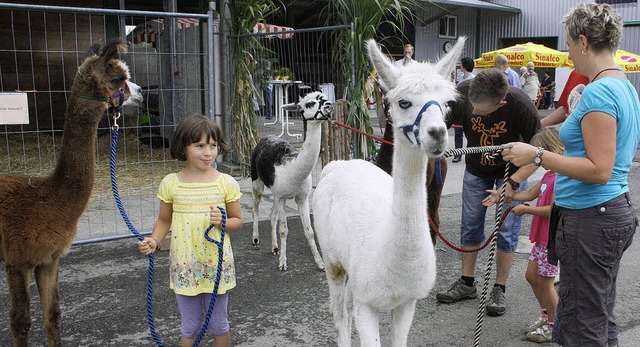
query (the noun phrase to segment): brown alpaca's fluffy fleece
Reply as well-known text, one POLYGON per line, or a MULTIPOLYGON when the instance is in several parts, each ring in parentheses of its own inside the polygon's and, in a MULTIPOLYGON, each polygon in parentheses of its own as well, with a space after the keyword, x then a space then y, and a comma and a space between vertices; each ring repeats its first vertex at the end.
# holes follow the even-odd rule
POLYGON ((61 147, 56 168, 51 174, 45 177, 33 177, 18 175, 0 175, 0 261, 5 262, 12 307, 10 315, 14 346, 26 346, 31 323, 29 286, 31 273, 34 272, 42 305, 43 318, 48 338, 48 346, 61 346, 60 323, 60 311, 58 288, 58 258, 67 252, 76 234, 78 221, 90 199, 95 173, 95 145, 98 123, 104 112, 111 104, 105 100, 124 86, 129 74, 126 64, 119 60, 119 55, 127 50, 122 41, 115 41, 104 48, 98 56, 96 45, 79 68, 73 83, 66 116, 61 147))

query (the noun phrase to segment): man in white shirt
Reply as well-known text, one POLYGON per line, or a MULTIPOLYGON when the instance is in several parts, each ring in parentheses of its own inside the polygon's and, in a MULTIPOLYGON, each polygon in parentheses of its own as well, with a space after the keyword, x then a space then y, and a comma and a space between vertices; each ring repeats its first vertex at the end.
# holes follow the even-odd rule
POLYGON ((418 62, 412 59, 412 57, 414 53, 414 47, 410 44, 406 44, 404 47, 404 57, 401 59, 396 61, 395 64, 398 67, 406 66, 411 65, 418 62))
POLYGON ((534 62, 528 62, 526 66, 526 72, 521 75, 520 79, 520 83, 524 92, 531 98, 534 103, 536 103, 540 95, 540 81, 536 72, 534 72, 534 62))

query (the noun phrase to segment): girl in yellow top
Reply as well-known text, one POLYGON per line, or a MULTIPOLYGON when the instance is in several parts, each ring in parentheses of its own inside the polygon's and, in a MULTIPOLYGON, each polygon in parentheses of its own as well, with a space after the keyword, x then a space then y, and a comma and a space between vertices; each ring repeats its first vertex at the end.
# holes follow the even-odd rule
MULTIPOLYGON (((239 185, 231 176, 219 172, 212 166, 218 155, 228 151, 228 146, 224 140, 220 129, 215 122, 204 116, 192 116, 184 119, 176 130, 170 148, 172 157, 186 163, 179 172, 167 175, 160 184, 158 196, 161 200, 159 216, 153 228, 152 234, 139 243, 139 250, 146 255, 155 252, 171 228, 172 234, 170 257, 170 287, 175 291, 181 317, 182 323, 181 347, 193 346, 205 318, 204 313, 208 308, 216 278, 218 259, 218 246, 206 240, 204 234, 211 223, 214 227, 208 234, 213 239, 220 240, 222 215, 218 207, 224 207, 227 213, 226 232, 239 231, 243 225, 239 200, 241 196, 239 185)), ((231 346, 228 316, 228 291, 236 286, 234 259, 229 235, 225 235, 223 247, 223 262, 218 294, 207 331, 214 335, 214 347, 231 346)))

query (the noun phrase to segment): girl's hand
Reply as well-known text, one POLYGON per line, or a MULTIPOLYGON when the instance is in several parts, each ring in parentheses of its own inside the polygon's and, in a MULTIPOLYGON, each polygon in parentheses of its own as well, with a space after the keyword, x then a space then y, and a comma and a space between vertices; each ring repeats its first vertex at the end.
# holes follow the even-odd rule
POLYGON ((487 207, 490 207, 496 204, 499 200, 499 195, 497 191, 495 190, 486 190, 489 194, 486 198, 482 200, 482 204, 487 207))
POLYGON ((222 213, 218 207, 213 205, 211 207, 210 219, 210 223, 216 227, 220 227, 221 226, 222 218, 222 213))
POLYGON ((155 252, 155 251, 159 249, 159 241, 150 237, 144 237, 143 241, 138 242, 138 247, 140 252, 144 255, 148 255, 155 252))
POLYGON ((521 167, 533 163, 536 155, 537 148, 528 144, 520 142, 508 143, 513 146, 510 148, 506 148, 502 150, 502 156, 505 161, 511 161, 515 166, 521 167))
POLYGON ((523 204, 517 204, 519 205, 515 205, 511 211, 512 212, 518 216, 521 216, 527 213, 526 211, 527 205, 523 204))

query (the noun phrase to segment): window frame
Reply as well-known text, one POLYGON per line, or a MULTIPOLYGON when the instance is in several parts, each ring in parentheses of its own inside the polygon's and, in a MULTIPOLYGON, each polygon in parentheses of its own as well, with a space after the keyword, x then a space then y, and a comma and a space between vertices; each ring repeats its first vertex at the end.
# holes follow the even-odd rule
POLYGON ((446 39, 458 39, 457 24, 457 16, 453 15, 446 15, 439 18, 438 23, 438 37, 446 39), (443 19, 445 22, 445 31, 444 33, 441 31, 443 22, 443 19), (453 33, 450 32, 451 26, 451 21, 453 21, 453 33))

